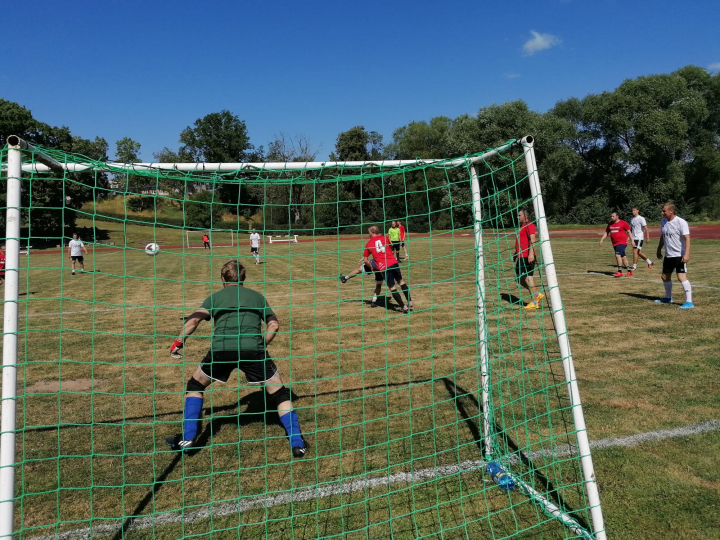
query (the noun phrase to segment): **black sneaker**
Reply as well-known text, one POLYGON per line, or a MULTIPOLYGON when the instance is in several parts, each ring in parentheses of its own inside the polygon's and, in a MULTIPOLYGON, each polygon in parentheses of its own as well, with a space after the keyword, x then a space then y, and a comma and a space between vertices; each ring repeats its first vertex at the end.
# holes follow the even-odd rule
POLYGON ((371 301, 371 305, 370 303, 371 308, 376 308, 378 305, 376 301, 371 301))
POLYGON ((347 281, 346 277, 344 276, 340 276, 339 278, 341 282, 341 283, 345 284, 347 281))
POLYGON ((172 450, 179 451, 181 450, 186 452, 196 447, 195 445, 198 438, 189 441, 183 439, 182 434, 178 434, 171 437, 166 438, 166 443, 170 448, 172 450))
POLYGON ((292 453, 295 458, 300 458, 304 457, 309 450, 311 445, 306 441, 304 437, 301 437, 303 442, 304 447, 296 446, 292 447, 292 453))

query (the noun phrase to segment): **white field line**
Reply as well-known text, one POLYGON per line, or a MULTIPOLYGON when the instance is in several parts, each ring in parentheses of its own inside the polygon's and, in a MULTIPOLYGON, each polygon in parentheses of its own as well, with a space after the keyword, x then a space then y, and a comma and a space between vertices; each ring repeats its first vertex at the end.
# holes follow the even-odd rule
MULTIPOLYGON (((274 496, 265 496, 243 499, 235 503, 228 503, 209 505, 201 509, 185 512, 176 511, 136 518, 125 531, 138 531, 169 524, 182 523, 187 524, 210 518, 217 518, 240 513, 259 508, 270 508, 281 505, 323 498, 341 494, 348 494, 398 483, 410 484, 475 471, 483 465, 483 460, 469 460, 456 465, 448 465, 383 476, 372 476, 361 479, 339 482, 318 487, 300 489, 274 496)), ((607 438, 590 442, 591 448, 595 450, 617 447, 634 447, 642 444, 674 438, 690 436, 720 430, 720 420, 708 420, 703 422, 672 429, 647 432, 620 438, 607 438)), ((116 520, 112 522, 51 535, 32 537, 31 540, 61 540, 88 539, 99 536, 105 536, 117 533, 123 525, 123 520, 116 520)), ((563 457, 575 454, 572 448, 566 446, 552 453, 534 452, 529 455, 530 459, 563 457)), ((491 482, 484 478, 484 482, 491 482)))
MULTIPOLYGON (((171 304, 152 306, 131 306, 112 308, 105 308, 55 312, 44 312, 24 314, 20 314, 18 318, 48 317, 94 313, 112 312, 143 309, 171 309, 179 307, 181 308, 192 309, 189 304, 179 304, 171 304)), ((267 299, 307 296, 314 296, 335 294, 338 291, 319 291, 314 292, 272 295, 266 295, 267 299)), ((436 283, 421 283, 413 285, 416 288, 432 286, 434 287, 451 285, 459 283, 475 283, 475 280, 455 280, 436 283)), ((604 277, 617 279, 602 273, 588 272, 579 272, 575 273, 558 273, 558 276, 571 276, 604 277)), ((692 282, 692 288, 702 288, 714 290, 720 290, 720 287, 699 284, 692 282)), ((659 280, 631 277, 632 280, 658 283, 662 282, 659 280)))

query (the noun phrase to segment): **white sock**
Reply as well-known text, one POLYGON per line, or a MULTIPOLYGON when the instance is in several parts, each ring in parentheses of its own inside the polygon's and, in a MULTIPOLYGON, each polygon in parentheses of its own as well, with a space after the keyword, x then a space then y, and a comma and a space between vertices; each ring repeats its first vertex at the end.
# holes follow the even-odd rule
POLYGON ((686 302, 692 303, 692 292, 691 285, 688 279, 687 281, 681 282, 681 284, 685 293, 686 302))
POLYGON ((668 298, 672 298, 672 282, 670 281, 663 282, 663 283, 665 290, 665 297, 668 298))
POLYGON ((377 296, 373 296, 372 301, 373 302, 377 302, 377 296))
POLYGON ((652 265, 653 264, 651 260, 648 258, 647 260, 646 258, 646 262, 648 265, 652 265))

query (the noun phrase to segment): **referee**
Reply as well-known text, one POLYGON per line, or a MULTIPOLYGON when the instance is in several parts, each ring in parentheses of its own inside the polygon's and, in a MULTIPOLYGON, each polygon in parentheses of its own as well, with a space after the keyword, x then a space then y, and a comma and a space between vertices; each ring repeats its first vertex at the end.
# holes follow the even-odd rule
POLYGON ((263 385, 266 392, 266 404, 276 410, 289 438, 293 457, 303 457, 310 447, 302 435, 297 414, 292 408, 290 391, 284 386, 278 370, 265 348, 272 342, 279 329, 279 322, 264 296, 243 286, 246 275, 244 266, 236 261, 229 261, 222 267, 221 274, 223 289, 205 299, 200 308, 187 318, 182 333, 172 344, 170 354, 175 358, 182 358, 181 350, 187 337, 193 334, 203 320, 214 320, 211 347, 187 383, 185 400, 183 433, 167 438, 166 442, 172 450, 190 450, 196 446, 203 403, 203 394, 214 380, 225 384, 234 370, 239 368, 244 374, 249 384, 263 385), (265 325, 265 334, 261 333, 263 321, 265 325))

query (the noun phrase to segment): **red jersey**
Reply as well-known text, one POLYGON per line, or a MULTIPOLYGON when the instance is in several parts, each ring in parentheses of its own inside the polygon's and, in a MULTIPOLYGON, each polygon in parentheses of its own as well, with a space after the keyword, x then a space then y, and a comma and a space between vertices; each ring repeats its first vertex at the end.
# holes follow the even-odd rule
POLYGON ((366 244, 363 256, 368 257, 371 253, 378 268, 378 270, 383 271, 392 266, 399 263, 389 247, 390 243, 387 238, 381 235, 377 235, 370 240, 366 244))
POLYGON ((606 233, 610 236, 612 243, 613 247, 619 245, 626 245, 628 244, 626 231, 630 231, 630 226, 625 220, 619 220, 615 223, 609 223, 606 229, 606 233))
POLYGON ((405 227, 401 224, 399 224, 400 236, 401 241, 404 241, 406 238, 406 232, 405 227))
POLYGON ((525 258, 529 256, 530 241, 531 235, 537 234, 535 225, 529 222, 524 223, 517 232, 515 252, 519 257, 525 258))
POLYGON ((0 253, 0 276, 4 276, 5 274, 6 257, 5 253, 1 252, 0 253))

